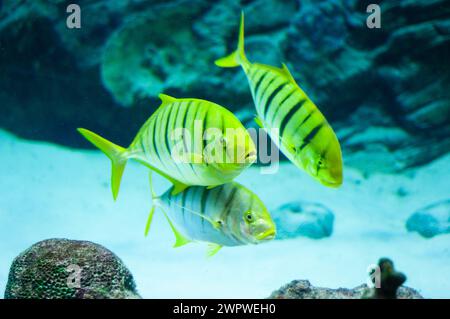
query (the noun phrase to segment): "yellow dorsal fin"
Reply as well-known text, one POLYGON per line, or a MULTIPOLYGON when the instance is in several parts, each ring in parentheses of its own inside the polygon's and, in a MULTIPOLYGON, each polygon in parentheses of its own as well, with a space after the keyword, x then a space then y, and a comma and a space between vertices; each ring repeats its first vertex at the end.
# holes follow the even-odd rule
POLYGON ((245 56, 244 45, 244 11, 241 12, 241 17, 239 31, 238 43, 237 48, 235 51, 228 55, 215 61, 216 66, 227 68, 232 67, 236 67, 242 65, 244 69, 248 66, 249 62, 245 56))
POLYGON ((282 67, 281 69, 283 73, 287 76, 292 83, 297 84, 294 78, 288 69, 287 65, 284 63, 282 63, 282 67))
POLYGON ((177 100, 177 99, 166 94, 161 93, 160 95, 159 93, 159 98, 161 99, 162 103, 162 105, 173 103, 177 100))

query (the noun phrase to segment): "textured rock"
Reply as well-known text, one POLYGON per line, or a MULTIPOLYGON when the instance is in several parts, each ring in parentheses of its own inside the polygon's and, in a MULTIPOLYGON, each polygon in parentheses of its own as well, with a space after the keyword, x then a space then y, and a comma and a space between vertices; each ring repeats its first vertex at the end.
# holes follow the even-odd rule
POLYGON ((421 235, 426 238, 430 238, 442 234, 446 234, 450 233, 450 200, 446 200, 435 203, 420 209, 411 215, 408 219, 406 223, 406 227, 409 231, 413 232, 417 232, 421 235))
POLYGON ((21 254, 13 261, 10 271, 5 293, 5 299, 41 298, 50 299, 58 298, 81 299, 139 298, 132 275, 120 259, 110 251, 99 245, 91 242, 62 239, 49 239, 35 244, 21 254), (79 285, 72 276, 79 270, 81 271, 79 285))
POLYGON ((73 129, 79 126, 87 126, 124 144, 129 143, 133 133, 158 104, 155 97, 161 91, 181 97, 193 96, 212 100, 237 112, 245 109, 254 113, 251 96, 242 70, 217 68, 212 61, 235 49, 240 9, 246 11, 246 52, 250 60, 277 65, 286 62, 300 85, 316 103, 336 130, 342 145, 345 163, 369 173, 376 171, 395 172, 426 163, 450 151, 450 64, 450 2, 444 0, 394 1, 381 3, 381 29, 367 29, 366 22, 368 1, 348 0, 330 0, 317 2, 289 0, 221 0, 213 2, 204 0, 169 0, 79 1, 82 11, 82 29, 67 30, 65 9, 70 0, 5 1, 0 11, 0 100, 5 116, 0 118, 0 125, 24 137, 49 140, 72 146, 85 146, 73 129), (124 110, 119 106, 133 106, 124 110))
MULTIPOLYGON (((290 283, 273 292, 268 299, 361 299, 369 287, 365 284, 358 286, 352 289, 342 288, 335 289, 318 287, 312 286, 308 280, 295 280, 290 283)), ((398 299, 423 299, 423 297, 415 290, 411 288, 403 286, 399 288, 397 296, 398 299)))
POLYGON ((333 230, 334 214, 329 209, 322 205, 317 203, 303 202, 298 201, 286 204, 272 212, 272 216, 277 226, 277 239, 295 238, 301 236, 309 237, 315 239, 331 236, 333 230))
POLYGON ((352 289, 342 288, 335 289, 316 287, 312 286, 308 280, 295 280, 275 291, 271 294, 270 299, 422 299, 423 297, 414 289, 402 286, 406 280, 406 276, 402 273, 395 270, 393 262, 387 258, 381 258, 378 263, 378 269, 374 268, 371 277, 373 284, 370 288, 365 284, 352 289))

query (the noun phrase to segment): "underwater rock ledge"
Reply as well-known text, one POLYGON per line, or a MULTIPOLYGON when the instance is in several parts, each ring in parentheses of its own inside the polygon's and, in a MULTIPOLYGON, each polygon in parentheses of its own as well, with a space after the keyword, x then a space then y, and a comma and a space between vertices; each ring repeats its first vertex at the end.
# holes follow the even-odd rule
POLYGON ((11 266, 5 293, 5 299, 140 299, 132 274, 118 257, 103 246, 87 241, 82 241, 63 239, 49 239, 34 244, 15 258, 11 266))
POLYGON ((389 258, 380 258, 376 267, 371 270, 370 277, 374 287, 370 287, 366 284, 361 285, 351 289, 343 288, 333 289, 329 288, 315 287, 307 280, 295 280, 275 291, 270 295, 269 299, 424 299, 416 290, 408 287, 402 286, 406 280, 406 276, 401 272, 397 271, 394 267, 394 263, 389 258))
MULTIPOLYGON (((268 299, 362 299, 364 295, 369 288, 365 283, 352 289, 344 288, 330 289, 332 288, 315 287, 307 280, 295 280, 290 283, 273 292, 268 299)), ((397 295, 397 299, 424 299, 415 289, 401 286, 398 290, 397 295)))

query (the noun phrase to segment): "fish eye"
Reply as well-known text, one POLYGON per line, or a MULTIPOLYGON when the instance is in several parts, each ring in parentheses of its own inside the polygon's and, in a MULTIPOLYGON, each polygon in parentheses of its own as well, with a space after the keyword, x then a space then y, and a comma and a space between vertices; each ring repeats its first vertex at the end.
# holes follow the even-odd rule
POLYGON ((252 222, 253 220, 253 216, 251 212, 252 211, 247 211, 249 212, 246 212, 245 216, 245 220, 248 222, 252 222))
POLYGON ((318 159, 317 163, 317 167, 319 168, 323 168, 325 165, 324 157, 322 156, 321 155, 318 159))

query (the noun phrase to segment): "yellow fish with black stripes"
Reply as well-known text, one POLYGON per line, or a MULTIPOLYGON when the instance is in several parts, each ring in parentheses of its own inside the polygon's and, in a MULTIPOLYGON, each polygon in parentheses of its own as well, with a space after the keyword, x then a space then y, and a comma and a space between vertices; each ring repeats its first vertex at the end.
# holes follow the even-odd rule
POLYGON ((192 242, 208 242, 208 256, 212 256, 224 246, 229 247, 252 244, 260 244, 274 239, 276 232, 276 227, 267 208, 257 195, 242 185, 235 182, 230 182, 211 189, 203 186, 191 186, 173 196, 171 188, 160 196, 156 196, 151 185, 153 204, 146 226, 145 235, 149 233, 155 209, 159 208, 165 216, 175 236, 176 240, 174 247, 179 247, 192 242))
POLYGON ((343 166, 341 148, 336 135, 324 116, 298 85, 284 63, 281 68, 262 64, 249 62, 244 51, 244 16, 242 12, 237 50, 227 56, 215 61, 216 65, 222 67, 234 67, 241 66, 246 74, 251 90, 258 116, 256 122, 267 130, 272 139, 289 160, 324 185, 331 187, 338 187, 342 184, 343 176, 343 166))
POLYGON ((141 128, 128 148, 121 147, 86 129, 81 128, 77 129, 83 136, 108 156, 112 163, 111 186, 114 199, 118 196, 119 188, 123 172, 128 159, 134 159, 171 181, 174 185, 173 194, 180 192, 190 185, 217 186, 231 181, 256 160, 256 149, 250 135, 239 120, 232 113, 222 106, 205 100, 190 98, 177 99, 160 93, 161 105, 149 118, 141 128))

